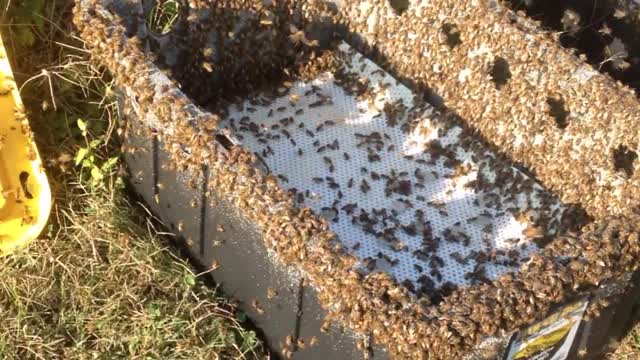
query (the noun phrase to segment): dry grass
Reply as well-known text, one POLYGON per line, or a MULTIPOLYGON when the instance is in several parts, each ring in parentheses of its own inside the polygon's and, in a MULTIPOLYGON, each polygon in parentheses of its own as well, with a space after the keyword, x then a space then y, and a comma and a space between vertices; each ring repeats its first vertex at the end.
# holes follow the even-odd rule
POLYGON ((623 339, 617 349, 613 353, 609 355, 609 359, 614 360, 635 360, 640 359, 640 325, 636 325, 634 329, 629 332, 625 339, 623 339))
POLYGON ((104 71, 91 64, 81 42, 73 36, 69 17, 72 4, 70 0, 34 0, 9 2, 0 0, 1 30, 11 58, 15 74, 30 115, 30 119, 48 174, 55 200, 49 223, 41 237, 22 252, 0 259, 0 359, 180 359, 257 358, 261 353, 261 346, 254 332, 243 328, 240 320, 245 317, 211 287, 206 285, 194 274, 190 265, 178 257, 170 242, 170 235, 159 233, 157 223, 139 204, 131 203, 125 192, 122 169, 116 162, 119 150, 115 133, 120 126, 112 95, 112 85, 104 71), (80 149, 88 149, 91 161, 76 167, 74 159, 80 149), (85 135, 77 125, 79 117, 88 125, 88 131, 85 135), (103 173, 97 180, 91 171, 95 166, 103 173))
POLYGON ((164 240, 158 237, 151 221, 146 221, 125 198, 120 190, 111 191, 103 190, 83 193, 76 187, 75 193, 58 198, 47 233, 23 252, 0 260, 0 358, 7 359, 99 358, 196 359, 253 357, 258 344, 254 333, 241 329, 232 307, 213 290, 199 282, 188 264, 177 258, 164 240))

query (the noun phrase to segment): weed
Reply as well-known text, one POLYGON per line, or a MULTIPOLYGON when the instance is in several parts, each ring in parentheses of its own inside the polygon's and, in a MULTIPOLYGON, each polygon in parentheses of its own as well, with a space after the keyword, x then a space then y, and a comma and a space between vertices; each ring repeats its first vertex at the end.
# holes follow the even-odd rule
POLYGON ((84 170, 88 170, 89 183, 92 187, 103 186, 104 184, 105 174, 108 174, 114 170, 119 160, 119 153, 108 157, 104 162, 100 163, 98 159, 99 146, 105 142, 103 134, 94 139, 88 129, 88 123, 81 119, 77 119, 77 124, 85 141, 85 145, 77 148, 75 159, 75 165, 80 167, 82 171, 79 176, 83 181, 87 176, 84 170))
POLYGON ((181 8, 180 2, 176 0, 156 0, 156 1, 147 18, 147 25, 151 31, 159 35, 163 35, 170 32, 179 19, 181 8))
POLYGON ((38 33, 43 33, 45 25, 45 19, 40 15, 44 12, 45 0, 25 0, 12 2, 8 0, 2 0, 0 5, 3 5, 1 10, 5 12, 10 12, 11 25, 14 29, 13 40, 21 47, 28 48, 34 45, 38 33))

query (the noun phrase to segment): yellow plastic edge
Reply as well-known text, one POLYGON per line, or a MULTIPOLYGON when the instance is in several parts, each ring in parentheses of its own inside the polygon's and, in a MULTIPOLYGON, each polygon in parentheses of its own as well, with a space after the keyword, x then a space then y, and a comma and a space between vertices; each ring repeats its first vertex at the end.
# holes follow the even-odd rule
POLYGON ((46 224, 51 208, 51 193, 48 181, 28 123, 23 106, 10 66, 5 48, 0 37, 0 256, 6 255, 26 245, 39 236, 46 224))

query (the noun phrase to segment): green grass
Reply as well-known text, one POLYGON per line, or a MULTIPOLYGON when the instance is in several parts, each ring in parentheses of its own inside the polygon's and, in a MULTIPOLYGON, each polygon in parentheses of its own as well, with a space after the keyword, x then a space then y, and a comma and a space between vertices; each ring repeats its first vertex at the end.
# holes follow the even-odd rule
POLYGON ((171 236, 161 232, 157 223, 142 207, 128 198, 124 185, 124 167, 119 161, 119 146, 116 134, 122 127, 113 98, 113 84, 104 70, 91 63, 81 41, 74 37, 70 17, 72 1, 0 0, 0 27, 47 172, 55 199, 49 223, 41 237, 21 252, 0 259, 0 359, 204 359, 255 358, 263 356, 261 345, 254 332, 244 328, 239 320, 244 318, 227 299, 202 281, 171 245, 171 236))
POLYGON ((173 27, 177 22, 179 18, 181 9, 180 2, 177 0, 155 0, 157 1, 147 17, 147 24, 150 30, 155 33, 161 35, 165 34, 171 31, 173 27))

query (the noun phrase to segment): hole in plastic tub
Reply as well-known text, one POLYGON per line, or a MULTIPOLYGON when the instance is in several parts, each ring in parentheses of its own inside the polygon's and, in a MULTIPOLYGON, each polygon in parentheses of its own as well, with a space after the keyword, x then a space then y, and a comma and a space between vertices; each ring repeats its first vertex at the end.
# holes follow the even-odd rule
POLYGON ((444 23, 441 29, 444 34, 445 34, 446 38, 447 45, 452 49, 461 44, 462 43, 459 30, 455 24, 447 23, 444 23))
POLYGON ((409 0, 389 0, 389 2, 392 8, 393 8, 397 15, 401 15, 402 14, 408 9, 409 5, 409 0))
POLYGON ((24 194, 27 199, 33 199, 33 196, 29 190, 27 184, 30 174, 24 171, 19 174, 19 180, 24 194))
POLYGON ((623 171, 628 176, 632 176, 634 171, 634 164, 638 157, 637 153, 629 148, 625 145, 621 145, 614 150, 614 156, 613 154, 615 170, 619 171, 623 171))
POLYGON ((548 97, 547 102, 550 108, 549 115, 553 117, 557 126, 561 129, 565 129, 568 125, 568 117, 570 113, 565 107, 565 103, 564 103, 563 99, 559 98, 548 97))
POLYGON ((495 60, 490 72, 491 77, 493 82, 495 83, 496 89, 500 90, 508 81, 511 77, 511 73, 509 69, 509 64, 504 58, 498 57, 495 60))

